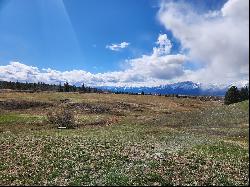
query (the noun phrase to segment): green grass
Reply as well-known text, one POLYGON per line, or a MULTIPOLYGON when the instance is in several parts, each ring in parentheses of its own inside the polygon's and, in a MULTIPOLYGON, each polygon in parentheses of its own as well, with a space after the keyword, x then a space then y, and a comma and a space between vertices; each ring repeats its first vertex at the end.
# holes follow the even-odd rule
MULTIPOLYGON (((249 185, 249 147, 249 138, 248 101, 227 106, 219 105, 208 107, 209 103, 200 104, 200 108, 188 108, 190 100, 184 100, 184 106, 177 107, 183 102, 179 100, 170 100, 171 105, 165 102, 164 97, 158 97, 162 108, 157 109, 146 96, 139 98, 144 111, 129 111, 126 116, 119 116, 119 120, 107 126, 84 125, 76 129, 60 130, 46 124, 44 115, 31 115, 28 110, 14 111, 17 113, 4 113, 0 115, 0 185, 7 185, 220 185, 249 185), (174 110, 171 106, 177 106, 174 110)), ((82 123, 87 124, 116 117, 112 114, 88 114, 80 113, 79 118, 82 123)), ((121 96, 124 102, 134 102, 138 104, 134 96, 126 97, 121 96)), ((76 95, 73 99, 84 100, 80 96, 76 95)), ((94 95, 92 99, 98 101, 98 95, 94 95)), ((52 94, 49 99, 56 97, 52 94)), ((92 96, 87 94, 87 99, 92 96)), ((104 98, 112 99, 105 95, 104 98)), ((46 100, 45 95, 41 99, 46 100)), ((66 94, 61 96, 67 98, 66 94)))
POLYGON ((193 185, 197 184, 204 185, 223 185, 227 184, 238 185, 243 185, 248 183, 248 150, 237 145, 220 142, 205 141, 194 144, 173 152, 169 152, 169 146, 183 143, 188 140, 188 136, 182 135, 184 138, 182 143, 178 138, 173 136, 168 140, 162 141, 150 139, 150 135, 143 139, 137 137, 125 136, 118 138, 115 135, 111 136, 106 136, 98 134, 94 136, 74 136, 57 133, 52 136, 40 135, 25 135, 14 136, 8 133, 1 137, 1 149, 10 146, 3 153, 1 163, 1 177, 2 184, 21 184, 32 185, 37 184, 50 185, 63 184, 67 185, 71 184, 86 185, 141 185, 166 184, 193 185), (17 172, 9 172, 13 170, 17 172))
POLYGON ((30 123, 40 121, 44 119, 45 119, 45 117, 36 115, 19 114, 3 114, 1 115, 0 113, 0 124, 9 124, 24 123, 22 124, 26 123, 30 123))
POLYGON ((235 105, 239 105, 243 110, 248 111, 249 111, 249 100, 248 100, 241 102, 235 105))

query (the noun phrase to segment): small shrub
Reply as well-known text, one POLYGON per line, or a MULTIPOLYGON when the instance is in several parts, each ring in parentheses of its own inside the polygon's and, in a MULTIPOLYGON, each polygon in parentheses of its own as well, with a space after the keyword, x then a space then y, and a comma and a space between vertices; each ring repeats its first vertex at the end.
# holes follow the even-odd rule
POLYGON ((55 111, 55 108, 52 112, 52 110, 47 113, 47 118, 49 122, 50 123, 56 125, 58 127, 66 127, 67 129, 71 129, 76 127, 76 122, 74 112, 72 109, 68 109, 70 108, 66 106, 68 105, 60 105, 55 111))

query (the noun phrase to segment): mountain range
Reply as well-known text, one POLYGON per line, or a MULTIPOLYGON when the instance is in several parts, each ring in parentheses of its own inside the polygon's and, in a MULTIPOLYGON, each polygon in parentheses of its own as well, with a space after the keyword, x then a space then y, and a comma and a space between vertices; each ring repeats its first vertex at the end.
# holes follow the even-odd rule
POLYGON ((139 93, 143 92, 146 94, 172 94, 193 95, 199 95, 220 96, 224 96, 229 87, 233 86, 237 86, 239 88, 246 86, 249 86, 249 81, 247 80, 245 81, 241 81, 233 83, 229 85, 215 85, 217 84, 204 85, 201 83, 195 83, 191 81, 180 82, 171 84, 149 87, 143 86, 145 87, 136 87, 122 86, 118 87, 114 86, 99 86, 100 89, 115 92, 120 92, 139 93))

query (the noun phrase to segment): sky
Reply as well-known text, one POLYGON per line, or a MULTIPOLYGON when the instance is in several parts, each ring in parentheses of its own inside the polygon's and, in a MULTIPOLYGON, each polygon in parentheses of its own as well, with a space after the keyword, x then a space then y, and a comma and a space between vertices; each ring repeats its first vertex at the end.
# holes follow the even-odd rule
POLYGON ((56 83, 68 81, 69 83, 78 85, 82 83, 93 86, 154 86, 184 81, 191 81, 206 84, 229 84, 233 82, 249 80, 249 0, 177 0, 173 1, 153 0, 40 0, 0 0, 0 80, 56 83))

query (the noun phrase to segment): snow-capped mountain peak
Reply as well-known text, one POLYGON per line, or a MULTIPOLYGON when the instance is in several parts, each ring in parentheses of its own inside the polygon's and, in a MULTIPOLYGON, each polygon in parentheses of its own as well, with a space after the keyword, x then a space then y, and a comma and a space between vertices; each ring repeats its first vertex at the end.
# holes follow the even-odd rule
POLYGON ((221 84, 222 85, 216 84, 209 84, 195 83, 191 81, 178 82, 176 83, 157 86, 151 87, 144 87, 146 86, 140 87, 127 87, 129 86, 124 87, 106 86, 101 86, 97 88, 99 88, 108 90, 116 92, 118 91, 123 92, 140 93, 143 91, 144 93, 161 94, 175 94, 196 95, 209 95, 224 96, 226 91, 230 86, 234 85, 240 88, 249 85, 249 81, 245 80, 241 81, 235 82, 229 85, 221 84))

